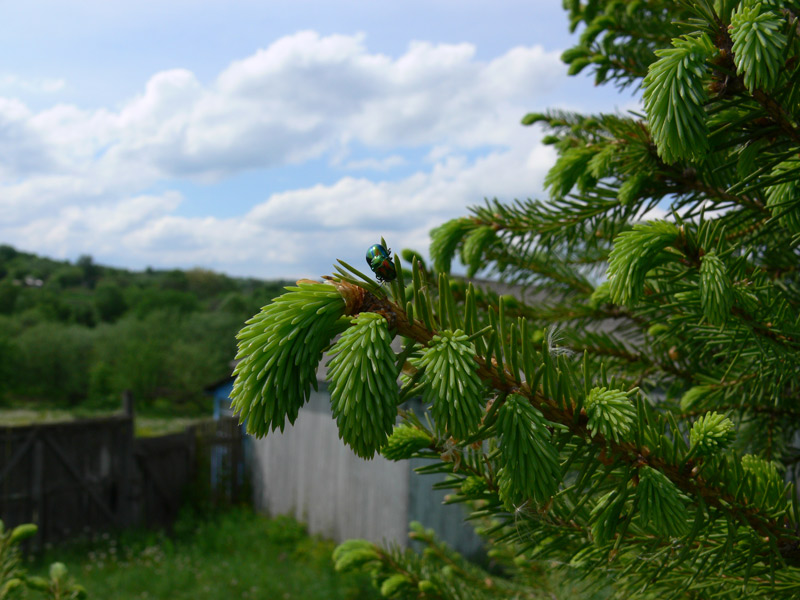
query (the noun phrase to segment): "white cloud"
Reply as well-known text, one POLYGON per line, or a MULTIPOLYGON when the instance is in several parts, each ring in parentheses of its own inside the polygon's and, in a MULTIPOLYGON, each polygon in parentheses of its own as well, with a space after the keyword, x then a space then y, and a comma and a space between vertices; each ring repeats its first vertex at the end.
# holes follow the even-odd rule
POLYGON ((125 198, 113 203, 94 205, 67 204, 57 211, 42 214, 13 230, 12 237, 18 237, 24 240, 35 240, 37 244, 60 256, 78 253, 107 254, 116 254, 121 246, 121 238, 155 220, 162 219, 177 208, 182 200, 181 196, 173 191, 158 196, 147 195, 125 198))
POLYGON ((351 260, 382 235, 398 247, 427 248, 429 228, 465 212, 465 206, 495 195, 505 199, 538 195, 544 174, 554 159, 551 148, 539 146, 536 131, 519 127, 519 117, 538 105, 536 98, 555 89, 565 77, 557 53, 537 47, 518 47, 491 61, 477 60, 474 45, 415 42, 398 58, 368 52, 364 37, 303 32, 285 37, 224 69, 214 81, 202 82, 185 68, 160 72, 149 79, 142 92, 119 107, 89 110, 62 104, 35 113, 18 101, 0 98, 0 240, 60 256, 91 252, 97 259, 136 264, 203 266, 266 276, 320 275, 337 256, 351 260), (275 168, 321 158, 340 171, 387 170, 400 166, 418 172, 399 180, 380 181, 346 176, 329 185, 314 185, 273 194, 246 214, 230 218, 181 216, 176 211, 193 200, 176 192, 148 192, 173 180, 216 181, 245 170, 275 168), (414 163, 397 152, 411 149, 426 157, 414 163), (385 158, 369 158, 370 150, 385 158))
POLYGON ((231 64, 209 85, 202 85, 190 71, 179 69, 157 73, 147 82, 144 92, 126 103, 117 113, 105 109, 88 111, 62 105, 22 120, 64 164, 79 167, 74 161, 96 166, 99 154, 111 156, 115 161, 145 165, 166 176, 217 176, 255 167, 266 168, 305 161, 352 143, 381 148, 435 144, 459 147, 505 144, 509 131, 517 125, 521 108, 564 78, 557 52, 545 52, 541 47, 517 48, 490 62, 475 60, 475 48, 469 44, 443 45, 415 41, 399 59, 367 52, 361 35, 323 37, 313 32, 302 32, 281 39, 245 59, 231 64))
POLYGON ((21 77, 15 74, 0 75, 0 91, 4 90, 13 92, 18 91, 49 94, 58 92, 62 90, 66 87, 66 82, 64 79, 48 78, 38 78, 34 79, 21 77))
POLYGON ((70 247, 76 253, 99 253, 138 264, 195 266, 204 265, 230 272, 268 277, 319 276, 330 271, 336 257, 360 266, 365 249, 383 236, 397 251, 408 246, 426 252, 429 230, 446 220, 466 213, 466 206, 480 204, 484 198, 498 196, 506 200, 531 197, 541 189, 544 175, 556 158, 551 148, 528 140, 523 144, 470 161, 462 157, 451 157, 437 164, 430 172, 419 172, 397 181, 373 181, 363 178, 343 177, 335 183, 277 193, 239 217, 229 218, 175 216, 174 210, 183 199, 175 193, 128 198, 106 206, 68 207, 51 216, 37 219, 18 231, 24 239, 37 239, 57 255, 64 255, 70 247))

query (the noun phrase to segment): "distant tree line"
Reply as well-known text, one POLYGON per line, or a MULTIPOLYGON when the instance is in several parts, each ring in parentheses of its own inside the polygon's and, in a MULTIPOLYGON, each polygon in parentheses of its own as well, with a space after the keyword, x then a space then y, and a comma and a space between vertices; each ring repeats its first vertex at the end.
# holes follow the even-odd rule
POLYGON ((36 403, 54 406, 116 407, 121 390, 131 389, 140 405, 173 409, 177 403, 190 409, 204 405, 204 387, 230 373, 230 363, 235 353, 235 335, 243 322, 280 291, 285 283, 231 277, 204 269, 131 271, 97 265, 89 255, 72 262, 47 259, 0 244, 0 404, 16 405, 36 403))

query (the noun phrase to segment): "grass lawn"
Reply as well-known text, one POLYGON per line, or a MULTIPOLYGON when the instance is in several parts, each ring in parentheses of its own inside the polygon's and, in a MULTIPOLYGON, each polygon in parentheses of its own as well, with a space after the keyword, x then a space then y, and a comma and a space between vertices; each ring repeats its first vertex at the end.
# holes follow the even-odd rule
POLYGON ((334 571, 331 558, 334 543, 306 536, 303 525, 288 517, 268 519, 245 509, 236 509, 204 521, 184 518, 176 524, 174 537, 152 532, 133 532, 114 537, 107 536, 94 544, 77 544, 56 548, 31 566, 30 572, 45 575, 49 562, 57 560, 65 563, 71 575, 87 589, 91 600, 165 599, 178 600, 273 599, 368 600, 379 595, 365 576, 341 575, 334 571))
MULTIPOLYGON (((120 414, 119 410, 92 410, 79 407, 70 409, 42 406, 31 408, 18 407, 12 408, 0 408, 0 425, 7 426, 20 426, 70 421, 78 419, 90 419, 107 417, 120 414)), ((182 432, 189 426, 211 418, 211 413, 204 415, 192 415, 180 416, 156 414, 141 414, 137 412, 134 421, 135 437, 149 437, 182 432)))

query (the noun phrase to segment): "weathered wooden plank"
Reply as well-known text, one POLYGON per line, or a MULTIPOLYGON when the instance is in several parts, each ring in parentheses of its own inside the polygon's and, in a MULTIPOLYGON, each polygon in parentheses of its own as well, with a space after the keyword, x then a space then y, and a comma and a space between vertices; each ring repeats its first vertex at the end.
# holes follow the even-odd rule
POLYGON ((90 487, 85 485, 85 480, 68 459, 65 452, 51 436, 43 436, 44 441, 53 451, 69 474, 78 482, 82 484, 90 497, 101 511, 109 520, 113 525, 119 525, 117 515, 109 508, 104 500, 90 487))
POLYGON ((162 499, 170 512, 177 512, 180 507, 178 502, 175 501, 175 495, 169 492, 153 469, 148 463, 148 457, 143 454, 136 454, 137 465, 142 471, 148 484, 153 488, 162 499))
POLYGON ((419 522, 423 525, 434 529, 438 537, 467 557, 476 558, 484 552, 484 545, 481 539, 475 532, 471 524, 466 521, 467 512, 462 504, 444 505, 444 499, 449 490, 433 490, 432 486, 436 483, 445 480, 447 474, 437 474, 423 475, 413 472, 415 468, 431 464, 431 460, 412 459, 409 464, 412 470, 409 491, 409 520, 419 522))
POLYGON ((49 525, 46 515, 46 498, 44 470, 44 450, 42 440, 37 438, 32 449, 33 457, 33 467, 31 477, 32 488, 31 493, 31 519, 37 524, 38 528, 37 534, 34 542, 37 550, 41 550, 43 544, 43 540, 47 538, 48 527, 49 525))
MULTIPOLYGON (((0 514, 8 527, 33 520, 39 522, 41 543, 54 542, 74 534, 85 534, 118 526, 149 525, 169 525, 176 516, 184 485, 197 474, 195 431, 134 442, 132 420, 128 416, 62 423, 15 427, 0 427, 0 514), (146 447, 145 468, 136 469, 134 451, 140 447, 146 447), (147 504, 149 515, 141 514, 147 504)), ((205 423, 200 429, 208 450, 220 448, 232 475, 223 497, 236 499, 241 469, 241 433, 237 426, 226 421, 205 423)))
POLYGON ((0 482, 2 482, 8 475, 11 471, 31 449, 37 436, 37 428, 31 428, 30 432, 26 437, 24 442, 14 453, 5 466, 0 472, 0 482))
POLYGON ((284 434, 275 431, 262 439, 254 441, 254 463, 255 507, 273 515, 290 514, 306 522, 310 533, 323 535, 338 541, 354 537, 369 539, 376 542, 389 541, 405 545, 407 540, 408 467, 403 463, 393 463, 378 456, 369 462, 359 458, 339 440, 337 426, 329 413, 304 408, 294 426, 287 426, 284 434))
MULTIPOLYGON (((295 425, 286 427, 285 433, 275 432, 253 443, 254 500, 256 508, 272 515, 289 514, 306 522, 311 533, 319 533, 338 541, 355 537, 408 546, 408 523, 412 520, 421 521, 426 527, 433 527, 441 538, 462 553, 477 557, 482 551, 482 542, 465 519, 464 507, 443 505, 445 491, 433 491, 430 487, 444 476, 420 476, 410 471, 419 461, 392 463, 378 456, 371 461, 364 461, 353 454, 339 439, 337 426, 330 414, 327 394, 313 395, 308 405, 301 410, 295 425)), ((425 409, 417 403, 414 409, 421 414, 425 409)))

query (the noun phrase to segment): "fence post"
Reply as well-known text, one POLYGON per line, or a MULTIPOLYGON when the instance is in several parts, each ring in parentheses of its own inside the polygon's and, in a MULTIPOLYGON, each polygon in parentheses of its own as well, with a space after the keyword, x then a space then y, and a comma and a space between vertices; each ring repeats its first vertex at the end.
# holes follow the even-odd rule
POLYGON ((38 533, 35 538, 34 544, 37 551, 41 550, 43 546, 43 540, 47 539, 47 531, 48 525, 46 516, 45 495, 44 487, 45 483, 44 472, 44 449, 42 440, 37 437, 33 445, 32 452, 32 471, 31 475, 33 486, 31 497, 32 510, 30 512, 31 520, 37 524, 38 528, 38 533))
POLYGON ((122 392, 122 407, 124 415, 128 418, 124 426, 124 430, 120 440, 121 451, 120 456, 120 475, 118 491, 118 504, 117 508, 119 523, 124 527, 129 527, 133 525, 135 516, 132 479, 134 472, 134 424, 135 406, 134 397, 130 389, 122 392))
POLYGON ((122 393, 122 403, 123 413, 133 419, 135 411, 135 407, 134 398, 133 394, 131 390, 124 390, 122 393))

